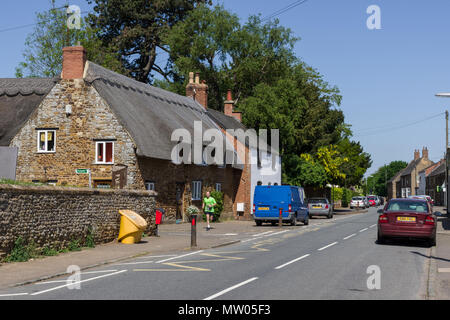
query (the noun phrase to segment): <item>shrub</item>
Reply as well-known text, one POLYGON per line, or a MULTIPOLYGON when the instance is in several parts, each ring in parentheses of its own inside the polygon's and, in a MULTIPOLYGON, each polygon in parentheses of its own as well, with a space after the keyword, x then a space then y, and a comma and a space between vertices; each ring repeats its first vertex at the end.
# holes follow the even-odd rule
POLYGON ((56 249, 55 249, 47 246, 42 249, 41 254, 45 256, 55 256, 59 254, 59 251, 56 249))
POLYGON ((67 248, 70 251, 81 251, 81 248, 80 241, 75 239, 73 240, 69 243, 69 244, 67 248))
POLYGON ((38 255, 37 252, 35 244, 32 241, 30 244, 26 245, 22 237, 18 237, 15 242, 13 248, 11 252, 5 259, 6 262, 23 262, 27 261, 32 258, 36 257, 38 255))
POLYGON ((89 248, 94 248, 95 246, 95 244, 93 230, 91 227, 89 227, 87 236, 86 237, 85 242, 85 246, 89 248))

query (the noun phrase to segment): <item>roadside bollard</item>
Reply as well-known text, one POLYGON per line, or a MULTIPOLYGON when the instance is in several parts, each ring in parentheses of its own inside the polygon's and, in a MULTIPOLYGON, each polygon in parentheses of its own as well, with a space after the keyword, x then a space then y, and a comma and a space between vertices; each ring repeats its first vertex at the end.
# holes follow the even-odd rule
POLYGON ((192 215, 191 228, 191 247, 196 247, 197 245, 197 238, 196 225, 197 215, 192 215))
POLYGON ((279 227, 282 227, 282 208, 280 208, 279 211, 279 227))

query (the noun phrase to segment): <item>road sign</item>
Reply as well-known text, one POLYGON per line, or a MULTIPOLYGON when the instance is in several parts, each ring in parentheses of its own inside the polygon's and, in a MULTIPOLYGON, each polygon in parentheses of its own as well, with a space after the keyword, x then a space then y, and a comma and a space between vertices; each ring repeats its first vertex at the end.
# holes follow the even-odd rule
POLYGON ((76 169, 76 174, 89 174, 89 188, 92 188, 91 174, 91 170, 89 169, 76 169))

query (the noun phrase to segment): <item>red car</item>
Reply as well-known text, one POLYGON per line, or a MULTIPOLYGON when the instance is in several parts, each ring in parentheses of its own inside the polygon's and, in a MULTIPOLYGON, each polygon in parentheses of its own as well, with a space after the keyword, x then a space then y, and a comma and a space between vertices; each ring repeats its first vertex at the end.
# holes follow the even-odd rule
POLYGON ((436 226, 437 220, 436 216, 432 211, 430 204, 425 199, 414 199, 408 198, 406 199, 391 199, 386 205, 383 210, 379 210, 380 215, 378 221, 378 243, 384 243, 387 238, 409 238, 426 239, 433 247, 436 243, 436 226))
POLYGON ((373 197, 369 197, 371 196, 367 197, 368 198, 369 206, 372 207, 376 206, 376 199, 373 197))

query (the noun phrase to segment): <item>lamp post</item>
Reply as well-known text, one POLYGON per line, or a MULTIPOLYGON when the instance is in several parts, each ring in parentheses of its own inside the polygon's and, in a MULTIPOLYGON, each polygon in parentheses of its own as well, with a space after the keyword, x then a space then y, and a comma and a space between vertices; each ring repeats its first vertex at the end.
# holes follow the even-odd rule
MULTIPOLYGON (((449 158, 448 145, 448 126, 449 114, 448 110, 445 111, 446 127, 446 135, 445 156, 446 169, 445 174, 445 197, 446 203, 445 203, 447 210, 446 210, 448 215, 449 209, 449 195, 448 184, 449 180, 448 175, 449 175, 448 166, 449 161, 448 156, 449 158)), ((443 97, 450 98, 450 93, 440 93, 436 94, 436 97, 443 97)))

